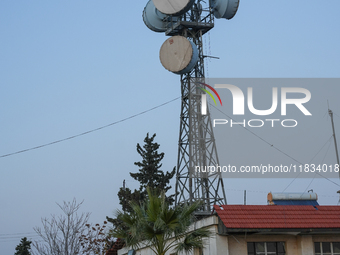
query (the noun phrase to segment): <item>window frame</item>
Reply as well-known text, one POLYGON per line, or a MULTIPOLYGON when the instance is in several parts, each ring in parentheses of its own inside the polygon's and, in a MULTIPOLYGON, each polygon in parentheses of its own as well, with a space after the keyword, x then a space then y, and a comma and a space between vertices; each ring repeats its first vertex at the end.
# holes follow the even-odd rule
POLYGON ((248 248, 249 243, 250 244, 254 245, 253 246, 254 253, 252 253, 250 254, 257 255, 256 248, 256 244, 259 243, 264 243, 264 254, 261 252, 263 255, 274 255, 274 252, 269 252, 268 254, 268 250, 267 243, 275 243, 276 247, 276 250, 275 255, 286 255, 286 245, 285 241, 270 241, 268 242, 265 241, 261 242, 247 242, 247 254, 250 255, 248 248), (281 243, 283 244, 284 252, 279 252, 278 249, 278 244, 281 243))
POLYGON ((325 243, 330 243, 331 253, 327 253, 325 254, 336 255, 340 255, 340 252, 334 253, 333 243, 340 243, 340 242, 314 242, 314 246, 313 247, 314 251, 314 255, 324 255, 322 244, 325 243), (320 250, 320 253, 316 253, 316 252, 315 248, 317 243, 318 243, 320 247, 319 246, 320 250))

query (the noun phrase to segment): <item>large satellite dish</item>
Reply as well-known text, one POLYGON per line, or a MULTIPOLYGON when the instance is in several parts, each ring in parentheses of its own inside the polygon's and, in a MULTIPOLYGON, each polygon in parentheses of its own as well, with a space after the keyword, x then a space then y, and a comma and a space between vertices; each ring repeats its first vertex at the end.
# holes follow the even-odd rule
POLYGON ((191 8, 195 1, 196 0, 153 0, 153 2, 156 8, 161 12, 165 14, 171 15, 178 16, 186 12, 191 8))
POLYGON ((221 18, 230 19, 234 17, 238 9, 239 4, 240 0, 210 0, 214 15, 217 18, 221 18))
POLYGON ((167 16, 166 15, 157 10, 152 0, 149 0, 149 1, 144 9, 143 14, 143 20, 146 26, 151 30, 157 32, 165 32, 166 30, 166 23, 163 19, 167 16))
POLYGON ((196 46, 193 42, 182 36, 173 36, 165 41, 161 47, 160 52, 160 60, 164 68, 176 74, 184 74, 190 72, 195 66, 199 58, 198 54, 198 50, 196 46))

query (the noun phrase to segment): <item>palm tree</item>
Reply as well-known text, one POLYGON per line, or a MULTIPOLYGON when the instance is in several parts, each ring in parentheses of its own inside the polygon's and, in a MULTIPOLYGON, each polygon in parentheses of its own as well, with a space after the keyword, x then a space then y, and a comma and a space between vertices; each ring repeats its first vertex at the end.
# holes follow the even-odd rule
POLYGON ((113 230, 112 235, 115 237, 124 239, 127 246, 137 249, 143 246, 149 246, 152 251, 157 255, 164 255, 168 251, 173 250, 177 253, 182 251, 189 252, 196 248, 203 248, 204 244, 202 239, 210 236, 210 232, 206 229, 199 229, 189 230, 190 226, 193 222, 193 213, 201 204, 198 202, 188 205, 174 207, 170 207, 166 201, 164 193, 158 196, 148 188, 148 197, 142 205, 131 203, 133 209, 133 213, 129 214, 118 211, 115 216, 123 222, 123 226, 113 230))

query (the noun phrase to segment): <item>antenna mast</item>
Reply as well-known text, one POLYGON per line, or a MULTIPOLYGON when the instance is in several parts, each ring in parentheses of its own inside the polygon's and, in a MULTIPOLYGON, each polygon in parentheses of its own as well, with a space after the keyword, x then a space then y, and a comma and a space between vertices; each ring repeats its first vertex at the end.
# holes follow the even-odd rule
POLYGON ((198 81, 205 83, 204 69, 203 42, 202 36, 214 26, 214 18, 210 11, 206 15, 201 21, 201 13, 205 15, 198 1, 184 17, 185 26, 178 27, 168 30, 169 34, 180 34, 190 40, 197 46, 198 52, 198 60, 196 65, 190 72, 181 75, 181 110, 177 168, 176 181, 176 196, 175 200, 176 204, 187 203, 192 203, 198 199, 204 202, 200 212, 204 214, 211 213, 213 204, 227 204, 223 180, 220 173, 195 173, 195 166, 215 166, 219 165, 219 161, 209 112, 204 117, 201 113, 201 102, 200 102, 202 90, 199 89, 196 83, 198 81))
POLYGON ((181 76, 181 106, 176 183, 176 204, 191 203, 199 200, 204 202, 198 213, 203 215, 210 214, 214 204, 227 204, 223 180, 220 172, 196 172, 196 167, 204 168, 210 166, 219 166, 219 161, 209 110, 203 115, 201 111, 201 96, 205 93, 200 87, 205 83, 203 45, 203 35, 214 27, 214 17, 232 19, 238 10, 239 0, 209 0, 208 3, 201 0, 150 0, 143 11, 143 20, 150 29, 156 32, 162 32, 171 37, 165 41, 160 50, 160 59, 163 66, 168 70, 181 76))
POLYGON ((331 121, 332 125, 333 135, 335 147, 335 150, 337 159, 337 163, 340 167, 339 161, 339 157, 338 153, 337 142, 335 132, 333 117, 333 114, 332 109, 331 111, 328 107, 328 111, 330 118, 331 116, 331 121))

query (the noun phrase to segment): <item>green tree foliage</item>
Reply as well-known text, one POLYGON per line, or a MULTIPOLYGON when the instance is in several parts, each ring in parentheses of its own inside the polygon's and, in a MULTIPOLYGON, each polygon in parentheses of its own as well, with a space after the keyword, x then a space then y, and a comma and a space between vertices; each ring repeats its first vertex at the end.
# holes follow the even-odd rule
POLYGON ((200 205, 199 201, 190 205, 171 207, 167 201, 163 192, 159 195, 153 192, 148 188, 148 198, 140 205, 132 201, 131 205, 133 213, 128 214, 118 210, 116 217, 123 222, 124 228, 116 228, 112 233, 114 237, 121 238, 125 240, 127 246, 137 249, 144 245, 149 246, 156 255, 164 255, 169 251, 181 252, 182 251, 189 252, 196 248, 203 248, 204 244, 203 239, 210 237, 210 232, 205 229, 195 229, 190 232, 189 228, 193 221, 193 213, 200 205))
POLYGON ((27 240, 27 239, 25 236, 23 239, 22 237, 20 244, 16 246, 15 251, 16 249, 16 253, 13 255, 30 255, 31 245, 32 242, 27 240))
POLYGON ((140 182, 140 190, 141 195, 145 197, 147 193, 146 188, 149 187, 155 191, 159 194, 164 191, 166 193, 171 187, 169 183, 175 173, 175 167, 170 173, 168 172, 164 173, 161 169, 162 165, 161 162, 164 157, 164 153, 159 153, 158 150, 160 145, 154 141, 156 134, 150 137, 148 133, 144 140, 144 144, 142 148, 139 143, 137 146, 137 152, 141 155, 142 161, 133 163, 140 168, 138 173, 130 173, 130 176, 136 180, 140 182))
MULTIPOLYGON (((144 144, 142 147, 138 142, 137 147, 137 152, 143 159, 139 162, 135 162, 134 164, 139 167, 139 172, 135 173, 130 172, 130 176, 139 182, 140 186, 138 190, 131 191, 130 189, 124 187, 119 189, 118 195, 120 203, 124 212, 132 213, 133 211, 130 205, 130 201, 138 204, 146 199, 147 193, 146 188, 149 187, 156 191, 159 195, 162 192, 167 192, 171 187, 169 184, 175 173, 175 168, 170 172, 165 172, 161 170, 162 165, 161 162, 164 157, 164 153, 159 153, 158 150, 160 145, 154 141, 156 134, 149 137, 149 132, 144 139, 144 144)), ((112 223, 115 227, 121 224, 121 221, 107 217, 107 220, 112 223)), ((167 201, 172 204, 174 200, 174 195, 166 197, 167 201)))
POLYGON ((121 188, 120 189, 117 195, 118 195, 120 205, 121 205, 123 211, 128 212, 132 212, 132 208, 130 206, 129 202, 132 201, 139 202, 137 201, 141 201, 146 197, 138 190, 136 190, 132 192, 129 188, 123 188, 125 187, 121 188))

